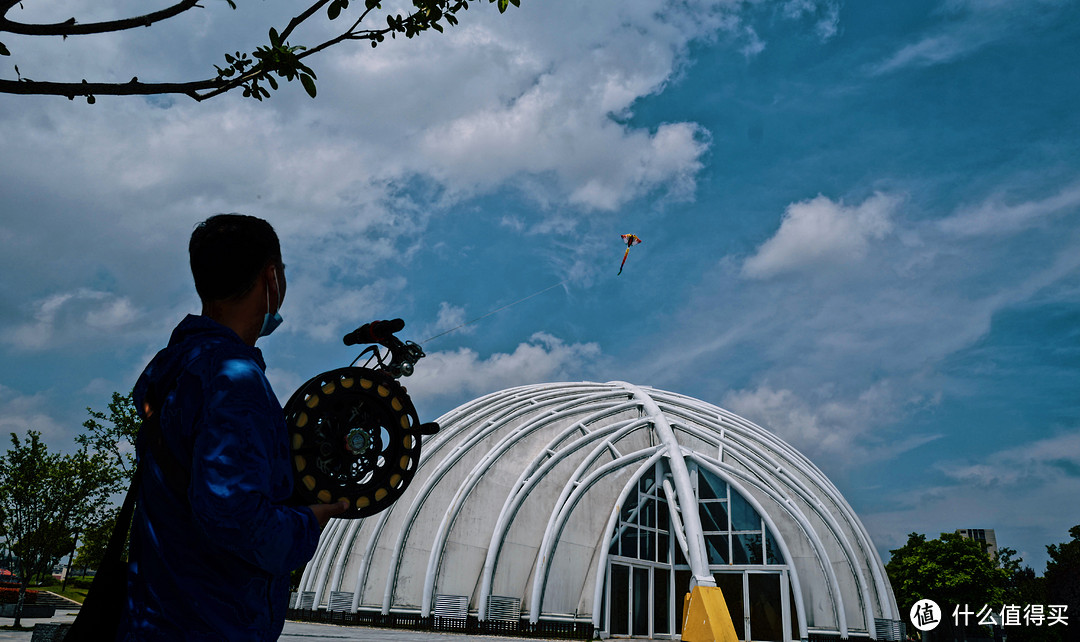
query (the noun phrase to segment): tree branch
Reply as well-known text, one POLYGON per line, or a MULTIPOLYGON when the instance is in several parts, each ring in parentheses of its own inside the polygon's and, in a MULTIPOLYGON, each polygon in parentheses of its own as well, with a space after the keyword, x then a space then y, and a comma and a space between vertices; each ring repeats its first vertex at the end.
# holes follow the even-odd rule
MULTIPOLYGON (((16 65, 17 80, 0 79, 0 93, 31 95, 84 96, 93 104, 95 95, 138 95, 183 94, 199 102, 243 86, 245 95, 261 100, 270 95, 264 84, 276 90, 279 84, 274 75, 290 81, 299 79, 311 97, 315 96, 315 72, 300 61, 346 40, 369 40, 374 48, 388 36, 411 38, 429 29, 442 32, 445 26, 458 25, 457 12, 468 9, 469 0, 412 0, 416 10, 406 15, 390 13, 386 16, 387 27, 361 30, 360 25, 374 9, 382 9, 378 0, 364 0, 365 8, 354 22, 339 35, 313 47, 291 46, 286 40, 299 26, 325 8, 329 19, 334 21, 348 5, 350 0, 305 0, 313 3, 291 20, 280 35, 270 28, 270 46, 260 46, 251 54, 225 54, 227 66, 214 65, 218 72, 217 77, 204 80, 167 83, 144 83, 135 78, 128 82, 67 82, 33 81, 21 76, 16 65)), ((6 31, 23 35, 61 36, 103 33, 153 25, 199 5, 199 0, 181 0, 171 7, 139 17, 81 25, 73 18, 64 23, 31 25, 10 21, 5 16, 20 0, 0 0, 0 33, 6 31)), ((521 0, 486 0, 497 4, 501 13, 510 5, 519 6, 521 0)), ((0 43, 0 55, 10 55, 9 50, 0 43)), ((225 1, 235 8, 235 1, 225 1)))
POLYGON ((62 23, 44 24, 29 24, 13 21, 6 18, 6 14, 16 3, 6 3, 0 21, 0 30, 22 35, 43 36, 64 36, 97 34, 150 26, 155 23, 166 20, 198 6, 198 0, 182 0, 176 4, 159 11, 140 16, 118 20, 92 23, 78 24, 74 17, 62 23))
POLYGON ((0 93, 31 95, 52 95, 73 98, 77 96, 112 95, 145 95, 168 94, 185 94, 197 100, 202 100, 197 92, 218 88, 228 84, 226 81, 217 79, 177 83, 141 83, 135 79, 127 83, 90 83, 84 82, 76 83, 23 80, 19 81, 0 79, 0 93))

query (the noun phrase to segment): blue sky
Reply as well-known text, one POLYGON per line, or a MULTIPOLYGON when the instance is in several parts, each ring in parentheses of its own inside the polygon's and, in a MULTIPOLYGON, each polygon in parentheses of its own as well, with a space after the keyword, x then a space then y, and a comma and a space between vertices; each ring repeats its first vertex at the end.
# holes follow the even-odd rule
MULTIPOLYGON (((186 240, 196 222, 215 212, 237 211, 266 217, 281 234, 290 282, 282 329, 262 343, 274 387, 283 398, 310 376, 353 359, 339 337, 366 319, 404 317, 406 339, 421 340, 558 283, 557 287, 423 346, 429 354, 406 384, 426 421, 478 395, 512 385, 561 380, 625 380, 703 398, 774 431, 814 460, 845 494, 883 552, 903 544, 907 535, 987 527, 1041 573, 1047 544, 1063 541, 1080 516, 1080 88, 1080 5, 1062 0, 764 1, 527 0, 504 15, 478 2, 447 33, 371 47, 342 45, 314 60, 320 95, 313 101, 294 83, 263 104, 230 95, 200 105, 183 97, 64 99, 0 96, 0 359, 0 430, 40 430, 56 448, 69 448, 90 406, 103 410, 113 390, 126 391, 180 317, 199 308, 186 266, 186 240), (625 232, 644 238, 616 278, 625 232)), ((214 5, 167 26, 104 39, 41 43, 5 38, 23 75, 37 79, 98 78, 169 80, 205 76, 224 52, 254 47, 270 25, 288 22, 288 3, 271 0, 233 11, 214 5)), ((72 9, 48 1, 23 10, 43 19, 65 19, 72 9)))

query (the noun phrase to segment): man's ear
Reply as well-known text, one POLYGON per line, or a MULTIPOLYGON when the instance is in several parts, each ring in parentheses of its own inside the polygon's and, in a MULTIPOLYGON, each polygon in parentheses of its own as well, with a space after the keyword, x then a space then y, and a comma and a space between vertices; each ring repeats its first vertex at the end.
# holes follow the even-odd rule
POLYGON ((264 268, 263 275, 271 294, 272 299, 279 302, 283 299, 281 290, 282 284, 282 275, 278 267, 275 263, 272 262, 264 268))

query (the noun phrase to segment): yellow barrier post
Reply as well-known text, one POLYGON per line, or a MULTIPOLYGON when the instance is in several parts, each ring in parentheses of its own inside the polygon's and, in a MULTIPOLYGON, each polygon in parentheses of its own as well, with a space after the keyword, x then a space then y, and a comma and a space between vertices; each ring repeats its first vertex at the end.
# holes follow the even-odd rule
POLYGON ((716 587, 697 586, 684 597, 683 622, 681 639, 685 642, 738 642, 739 638, 736 634, 732 619, 720 588, 716 587))

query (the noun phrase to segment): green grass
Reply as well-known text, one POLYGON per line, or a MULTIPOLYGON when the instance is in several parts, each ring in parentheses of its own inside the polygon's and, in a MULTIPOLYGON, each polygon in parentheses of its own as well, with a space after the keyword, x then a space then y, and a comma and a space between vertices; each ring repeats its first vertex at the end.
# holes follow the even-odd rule
MULTIPOLYGON (((61 592, 61 583, 57 581, 56 583, 39 586, 30 586, 29 589, 44 591, 49 591, 80 603, 83 603, 88 592, 88 588, 76 588, 74 585, 74 580, 69 580, 65 589, 61 592)), ((85 578, 84 581, 88 582, 91 578, 85 578)), ((84 578, 74 578, 78 580, 84 578)))

